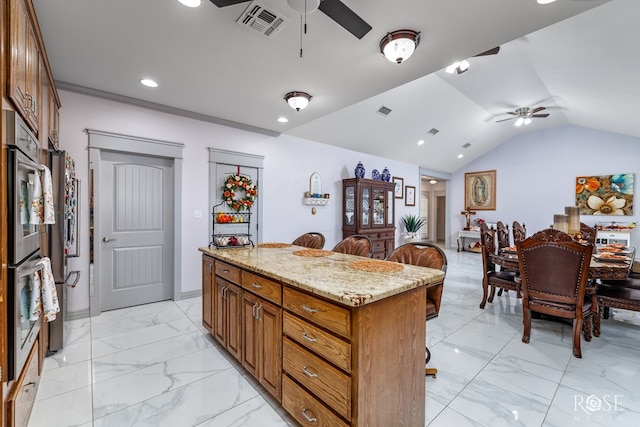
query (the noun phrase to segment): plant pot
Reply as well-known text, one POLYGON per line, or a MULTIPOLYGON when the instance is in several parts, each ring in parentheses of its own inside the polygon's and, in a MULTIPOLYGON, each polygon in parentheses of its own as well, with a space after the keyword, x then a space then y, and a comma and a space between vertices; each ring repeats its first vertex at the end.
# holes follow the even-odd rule
POLYGON ((419 242, 421 240, 419 235, 415 235, 417 236, 403 236, 403 239, 404 243, 419 242))

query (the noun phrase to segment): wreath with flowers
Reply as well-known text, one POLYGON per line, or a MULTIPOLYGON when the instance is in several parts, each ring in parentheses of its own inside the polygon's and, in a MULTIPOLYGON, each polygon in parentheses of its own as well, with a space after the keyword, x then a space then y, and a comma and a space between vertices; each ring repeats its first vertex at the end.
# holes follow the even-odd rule
POLYGON ((246 176, 237 174, 233 174, 228 176, 225 180, 222 189, 222 200, 233 210, 238 211, 247 210, 251 208, 257 196, 257 187, 252 182, 250 178, 246 176), (240 192, 244 192, 244 197, 236 199, 236 194, 240 192))

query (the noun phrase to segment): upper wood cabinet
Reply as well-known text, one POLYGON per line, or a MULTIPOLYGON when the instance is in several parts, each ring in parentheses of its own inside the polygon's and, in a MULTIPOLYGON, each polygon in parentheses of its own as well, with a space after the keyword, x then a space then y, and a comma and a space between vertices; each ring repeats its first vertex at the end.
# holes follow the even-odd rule
POLYGON ((39 128, 40 110, 42 105, 41 78, 41 58, 38 46, 36 32, 29 15, 27 3, 23 0, 11 0, 9 9, 10 21, 9 31, 10 63, 8 74, 8 95, 26 122, 37 135, 39 128))

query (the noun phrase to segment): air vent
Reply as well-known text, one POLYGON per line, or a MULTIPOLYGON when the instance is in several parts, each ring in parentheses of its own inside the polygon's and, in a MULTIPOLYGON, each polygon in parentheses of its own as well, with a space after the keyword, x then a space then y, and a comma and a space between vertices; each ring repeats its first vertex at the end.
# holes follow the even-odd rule
POLYGON ((439 131, 439 130, 435 128, 433 128, 429 130, 428 133, 433 134, 431 135, 435 135, 440 132, 439 131))
POLYGON ((387 116, 392 110, 390 108, 383 106, 381 106, 377 111, 377 113, 383 115, 383 116, 387 116))
POLYGON ((469 143, 467 143, 463 145, 462 148, 466 148, 465 149, 470 147, 472 145, 469 143))
POLYGON ((276 34, 288 23, 289 19, 283 14, 274 10, 273 8, 267 9, 265 6, 258 2, 252 2, 237 20, 237 23, 247 28, 258 32, 266 37, 272 37, 276 34))

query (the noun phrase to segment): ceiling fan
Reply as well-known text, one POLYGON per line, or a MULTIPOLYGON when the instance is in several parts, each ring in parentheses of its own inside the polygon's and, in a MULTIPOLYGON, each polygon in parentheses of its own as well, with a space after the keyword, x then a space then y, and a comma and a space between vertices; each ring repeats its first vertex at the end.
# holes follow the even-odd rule
MULTIPOLYGON (((373 28, 349 8, 341 0, 287 0, 287 3, 296 11, 307 14, 312 12, 318 9, 326 15, 355 36, 360 39, 373 28)), ((251 0, 209 0, 218 7, 224 7, 247 2, 251 0)))
POLYGON ((515 126, 528 125, 531 121, 532 118, 544 118, 549 116, 549 113, 537 114, 541 111, 547 108, 541 106, 531 109, 528 107, 523 107, 519 108, 512 112, 508 112, 503 114, 508 114, 514 116, 505 119, 497 120, 496 123, 510 120, 518 118, 514 124, 515 126))

